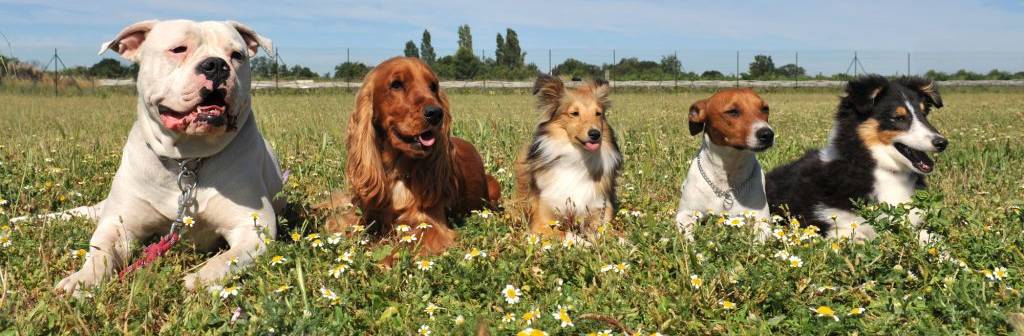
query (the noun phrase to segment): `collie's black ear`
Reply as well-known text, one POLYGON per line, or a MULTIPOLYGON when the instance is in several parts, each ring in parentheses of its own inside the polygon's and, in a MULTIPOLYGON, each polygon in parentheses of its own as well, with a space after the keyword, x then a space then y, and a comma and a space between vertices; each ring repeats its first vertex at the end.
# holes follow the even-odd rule
POLYGON ((688 116, 689 126, 689 131, 692 136, 701 133, 704 129, 704 124, 706 120, 706 115, 707 99, 702 99, 692 104, 689 110, 688 116))
POLYGON ((562 97, 565 92, 565 88, 563 83, 559 78, 541 73, 536 80, 533 89, 533 94, 538 98, 537 107, 545 116, 549 118, 556 112, 562 97))
POLYGON ((934 82, 934 81, 918 77, 904 77, 899 80, 899 83, 923 96, 926 103, 929 107, 942 108, 943 104, 942 99, 934 82))
POLYGON ((889 85, 889 81, 884 77, 877 75, 868 75, 849 81, 846 88, 846 95, 842 100, 845 105, 851 108, 858 114, 864 114, 870 112, 875 102, 876 98, 884 94, 889 85))

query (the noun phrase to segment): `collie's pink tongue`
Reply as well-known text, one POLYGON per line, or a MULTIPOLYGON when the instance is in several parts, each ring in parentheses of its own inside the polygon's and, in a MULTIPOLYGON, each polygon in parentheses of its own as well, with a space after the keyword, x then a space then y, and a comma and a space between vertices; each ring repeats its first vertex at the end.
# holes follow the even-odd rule
POLYGON ((418 142, 424 147, 428 147, 432 146, 435 142, 437 138, 434 138, 432 134, 430 135, 421 135, 417 137, 418 142))
POLYGON ((591 151, 595 151, 599 149, 601 144, 598 142, 589 142, 585 143, 586 150, 587 149, 591 151))

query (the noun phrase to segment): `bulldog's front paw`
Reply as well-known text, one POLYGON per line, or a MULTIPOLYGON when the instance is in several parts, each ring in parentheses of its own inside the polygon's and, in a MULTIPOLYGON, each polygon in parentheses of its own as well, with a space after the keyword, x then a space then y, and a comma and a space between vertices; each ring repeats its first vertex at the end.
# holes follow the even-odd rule
POLYGON ((56 285, 55 290, 66 295, 70 295, 74 297, 79 297, 85 289, 97 286, 104 278, 101 274, 94 272, 87 272, 84 270, 80 270, 63 279, 56 285))

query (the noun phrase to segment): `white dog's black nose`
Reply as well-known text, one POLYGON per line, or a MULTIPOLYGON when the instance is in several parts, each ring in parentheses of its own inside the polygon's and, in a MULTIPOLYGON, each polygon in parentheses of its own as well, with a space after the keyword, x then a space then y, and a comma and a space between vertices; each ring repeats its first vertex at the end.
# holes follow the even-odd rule
POLYGON ((942 137, 937 137, 932 140, 932 144, 936 149, 937 151, 941 152, 945 150, 948 145, 948 141, 946 138, 942 137))
POLYGON ((770 128, 761 128, 755 134, 758 141, 762 144, 769 144, 773 143, 774 139, 774 131, 770 128))
POLYGON ((433 125, 437 125, 441 122, 443 115, 443 111, 441 107, 433 105, 430 105, 424 108, 424 116, 429 123, 433 125))
POLYGON ((209 80, 213 82, 213 87, 216 88, 226 81, 230 74, 230 68, 228 64, 224 59, 216 57, 210 57, 205 59, 198 64, 196 69, 197 73, 204 75, 209 80))
POLYGON ((588 131, 588 135, 591 141, 596 141, 600 139, 601 137, 601 131, 594 129, 592 129, 588 131))

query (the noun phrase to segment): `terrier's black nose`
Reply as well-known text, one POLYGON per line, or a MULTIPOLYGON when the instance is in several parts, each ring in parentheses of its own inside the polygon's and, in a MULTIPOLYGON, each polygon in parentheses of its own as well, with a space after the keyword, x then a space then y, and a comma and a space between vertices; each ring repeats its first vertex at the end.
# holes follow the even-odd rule
POLYGON ((769 144, 773 142, 774 138, 774 131, 770 128, 762 128, 757 131, 755 135, 759 142, 763 144, 769 144))
POLYGON ((231 69, 228 64, 224 59, 216 57, 210 57, 205 59, 198 64, 196 69, 197 73, 204 75, 209 80, 213 82, 213 87, 216 88, 226 81, 230 74, 231 69))
POLYGON ((596 141, 600 139, 601 137, 601 131, 594 129, 592 129, 588 131, 588 135, 591 141, 596 141))
POLYGON ((946 138, 942 137, 937 137, 932 140, 932 145, 940 152, 944 151, 948 145, 948 141, 946 138))
POLYGON ((430 105, 424 108, 424 116, 429 123, 433 125, 437 125, 441 122, 443 115, 443 111, 441 107, 433 105, 430 105))

